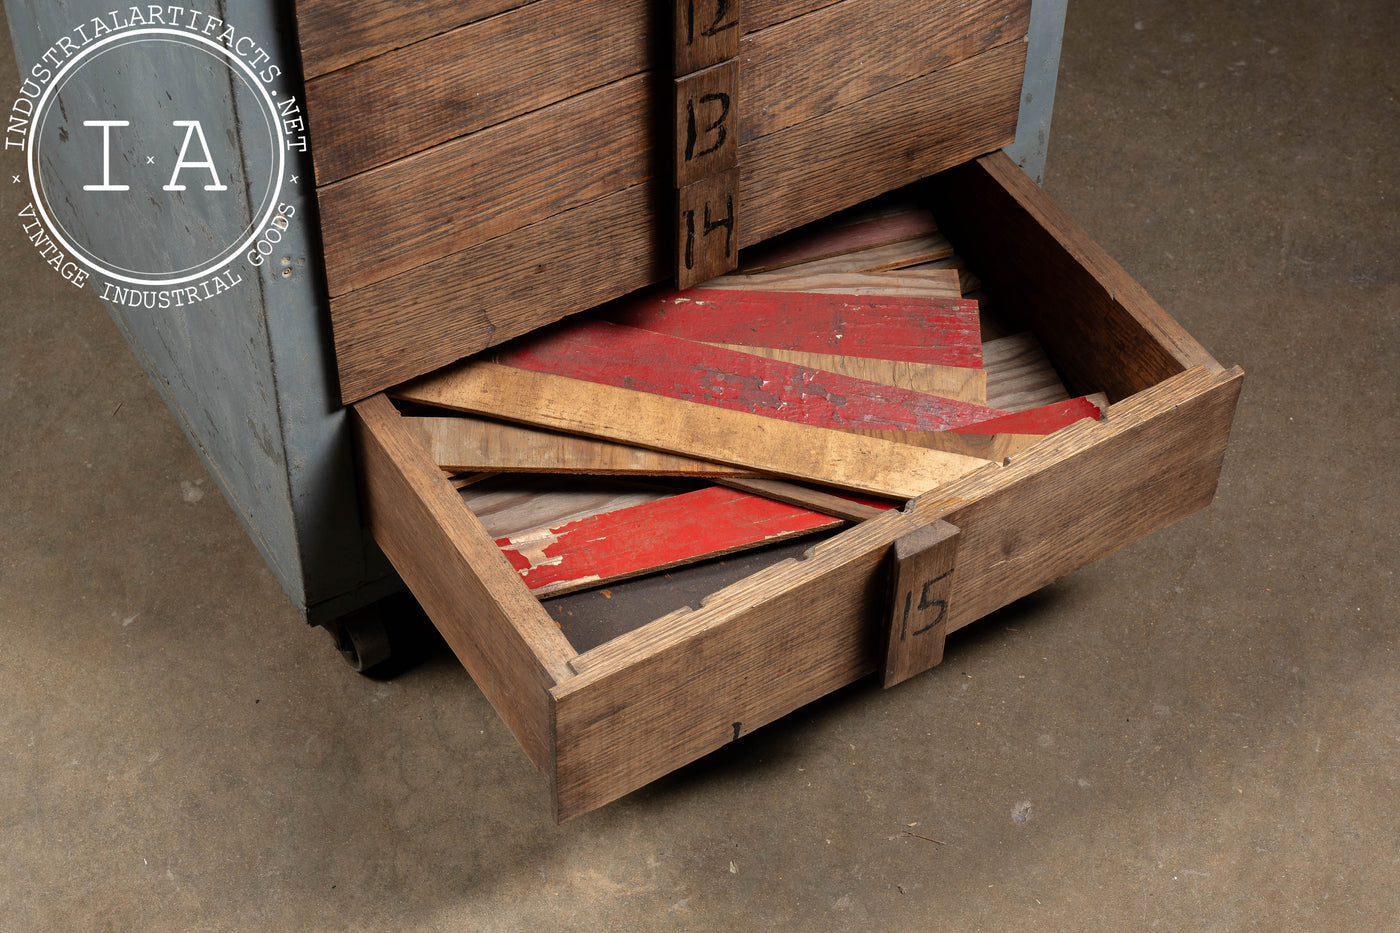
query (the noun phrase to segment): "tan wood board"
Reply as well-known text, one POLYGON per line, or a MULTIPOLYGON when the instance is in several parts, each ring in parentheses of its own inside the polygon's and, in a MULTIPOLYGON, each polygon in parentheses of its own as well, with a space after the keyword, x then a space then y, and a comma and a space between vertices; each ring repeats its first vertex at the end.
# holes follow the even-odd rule
POLYGON ((704 477, 750 475, 750 470, 618 443, 522 425, 467 416, 423 417, 404 417, 404 426, 420 441, 428 453, 441 468, 455 471, 524 472, 600 475, 631 474, 704 477))
POLYGON ((712 344, 719 347, 762 356, 824 371, 838 373, 882 384, 986 406, 988 373, 984 370, 965 367, 947 366, 892 360, 886 360, 731 344, 712 344))
POLYGON ((877 517, 888 510, 853 500, 821 489, 787 481, 765 477, 744 478, 740 477, 723 477, 716 480, 718 484, 827 514, 855 521, 862 521, 877 517))
POLYGON ((809 274, 802 272, 800 265, 779 270, 749 275, 721 275, 704 283, 704 288, 712 288, 863 295, 883 294, 903 297, 962 298, 957 270, 900 271, 887 273, 825 273, 809 274))
POLYGON ((729 410, 480 361, 469 361, 395 389, 395 396, 411 401, 455 409, 727 463, 769 473, 879 495, 901 498, 912 496, 985 465, 987 461, 729 410))
POLYGON ((983 342, 983 360, 987 375, 987 390, 990 406, 1008 411, 1019 412, 1065 400, 1071 397, 1033 333, 1026 332, 983 342))

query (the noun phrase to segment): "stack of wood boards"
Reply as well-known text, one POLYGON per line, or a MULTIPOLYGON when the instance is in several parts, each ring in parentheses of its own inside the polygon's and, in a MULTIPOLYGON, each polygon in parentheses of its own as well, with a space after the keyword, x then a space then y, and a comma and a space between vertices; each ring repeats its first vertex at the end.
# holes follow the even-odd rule
MULTIPOLYGON (((300 0, 295 4, 341 395, 346 404, 475 352, 673 275, 672 116, 669 112, 671 5, 632 0, 300 0)), ((956 4, 911 4, 901 0, 746 0, 740 5, 737 102, 738 246, 745 247, 1001 147, 1014 139, 1026 52, 1030 0, 977 0, 956 4)))
POLYGON ((827 532, 874 515, 976 469, 997 469, 1007 457, 1076 420, 1099 417, 1104 403, 1096 397, 1070 398, 1032 335, 1017 333, 984 341, 982 335, 1002 328, 961 290, 977 286, 925 211, 879 207, 847 213, 745 255, 740 271, 686 291, 650 289, 495 348, 390 391, 406 410, 405 422, 440 467, 454 476, 465 501, 536 596, 552 596, 806 535, 827 532))

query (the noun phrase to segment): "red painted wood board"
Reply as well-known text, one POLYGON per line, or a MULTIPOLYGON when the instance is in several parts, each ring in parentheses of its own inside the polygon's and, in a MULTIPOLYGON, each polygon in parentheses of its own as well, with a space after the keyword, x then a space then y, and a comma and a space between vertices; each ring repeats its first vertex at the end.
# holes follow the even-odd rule
POLYGON ((722 487, 710 487, 497 540, 496 542, 528 588, 538 597, 558 595, 794 537, 843 524, 842 520, 792 505, 722 487))
POLYGON ((612 322, 691 340, 979 369, 983 364, 977 302, 963 299, 910 298, 881 295, 845 295, 696 288, 691 290, 650 292, 627 300, 605 316, 612 322))
POLYGON ((510 367, 547 373, 826 428, 877 428, 936 431, 995 418, 1007 412, 965 402, 933 396, 652 332, 601 321, 578 320, 502 347, 495 360, 510 367))
POLYGON ((1085 396, 1019 412, 1002 415, 980 422, 962 425, 948 429, 953 433, 984 434, 1013 434, 1046 435, 1084 418, 1100 419, 1103 407, 1091 397, 1085 396))
POLYGON ((937 225, 931 213, 925 210, 914 210, 833 227, 818 232, 805 228, 741 251, 738 272, 746 274, 783 268, 858 250, 901 242, 937 232, 937 225))

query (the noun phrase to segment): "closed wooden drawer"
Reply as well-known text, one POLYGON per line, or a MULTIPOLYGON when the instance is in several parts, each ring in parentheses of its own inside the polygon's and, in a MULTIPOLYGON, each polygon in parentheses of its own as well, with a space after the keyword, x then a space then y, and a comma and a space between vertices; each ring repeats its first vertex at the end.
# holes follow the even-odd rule
POLYGON ((560 821, 593 809, 878 668, 890 614, 892 548, 940 521, 957 528, 956 554, 941 590, 946 607, 939 633, 956 630, 1104 554, 1206 506, 1214 495, 1243 373, 1222 367, 1003 155, 993 154, 942 173, 931 184, 940 227, 983 279, 987 291, 1014 308, 1035 333, 1071 390, 1107 392, 1112 403, 1102 421, 1079 421, 998 465, 990 465, 816 544, 803 557, 774 564, 707 596, 580 652, 531 593, 382 393, 354 405, 365 504, 372 532, 453 649, 549 783, 560 821))

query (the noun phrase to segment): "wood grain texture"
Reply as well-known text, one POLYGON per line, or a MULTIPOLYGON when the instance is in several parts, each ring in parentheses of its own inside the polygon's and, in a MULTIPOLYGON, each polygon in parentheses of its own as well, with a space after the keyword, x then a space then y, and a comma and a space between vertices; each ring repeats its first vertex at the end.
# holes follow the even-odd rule
POLYGON ((989 405, 1009 411, 1021 411, 1066 400, 1070 397, 1053 366, 1032 333, 1024 333, 990 340, 983 343, 983 362, 987 378, 987 393, 989 405))
POLYGON ((346 69, 307 81, 306 96, 317 181, 319 187, 530 112, 651 68, 653 53, 648 41, 657 12, 648 0, 538 0, 508 12, 451 30, 346 69))
POLYGON ((894 506, 888 501, 837 493, 797 483, 765 477, 723 477, 716 480, 717 484, 852 521, 862 521, 876 517, 894 506))
MULTIPOLYGON (((987 405, 987 373, 982 369, 885 360, 748 346, 737 344, 713 344, 718 347, 761 356, 807 368, 825 371, 885 385, 897 387, 918 393, 943 397, 977 405, 987 405)), ((988 406, 1008 410, 999 406, 988 406)))
POLYGON ((737 59, 732 59, 674 79, 673 177, 678 188, 735 167, 740 124, 739 72, 737 59))
POLYGON ((1005 412, 937 396, 931 396, 708 345, 645 330, 585 319, 575 320, 497 349, 495 361, 509 366, 792 422, 832 428, 849 426, 909 430, 944 430, 1006 416, 1005 412))
POLYGON ((885 651, 882 667, 882 686, 889 688, 940 663, 943 658, 949 612, 949 605, 956 565, 957 538, 959 529, 945 521, 937 520, 897 539, 891 550, 892 598, 884 643, 885 651))
POLYGON ((548 775, 552 770, 554 739, 549 688, 571 673, 567 662, 577 654, 520 580, 443 475, 398 422, 398 414, 383 396, 375 396, 354 407, 353 415, 364 512, 370 531, 485 695, 512 730, 534 764, 548 775))
POLYGON ((971 265, 985 277, 987 290, 995 299, 1025 315, 1071 392, 1106 391, 1112 401, 1120 400, 1198 364, 1219 370, 1219 364, 1008 157, 995 153, 934 179, 940 225, 971 265))
POLYGON ((892 215, 878 216, 849 223, 829 224, 815 224, 750 248, 741 255, 737 272, 745 274, 776 270, 857 250, 886 246, 937 233, 936 223, 931 212, 915 208, 901 211, 892 215))
POLYGON ((737 169, 731 169, 676 189, 676 228, 674 238, 676 249, 676 282, 680 288, 686 288, 733 269, 737 263, 738 251, 737 240, 741 227, 737 169))
POLYGON ((1024 37, 1028 33, 1029 5, 1025 0, 973 0, 957 4, 921 4, 898 0, 845 0, 745 37, 740 50, 742 82, 740 92, 746 115, 741 124, 741 143, 817 118, 1024 37))
POLYGON ((590 385, 570 378, 471 360, 395 389, 396 396, 409 400, 732 464, 780 476, 786 476, 889 497, 906 498, 985 465, 985 461, 800 424, 603 385, 590 385))
POLYGON ((952 246, 938 233, 894 243, 872 247, 814 260, 786 268, 789 273, 800 271, 804 274, 839 274, 853 272, 884 272, 916 267, 952 256, 952 246))
POLYGON ((546 473, 556 474, 686 476, 708 477, 750 475, 740 468, 642 448, 520 425, 467 416, 445 417, 404 417, 403 424, 442 469, 469 472, 546 473))
POLYGON ((963 296, 958 273, 952 269, 942 269, 881 273, 809 274, 796 267, 749 275, 721 275, 704 283, 706 289, 728 289, 851 295, 880 295, 898 297, 959 299, 963 296))
POLYGON ((297 31, 304 78, 310 79, 455 28, 529 4, 532 0, 455 0, 451 4, 438 0, 296 0, 297 31))
POLYGON ((713 66, 737 56, 741 32, 740 13, 741 0, 671 0, 672 17, 670 21, 673 36, 672 75, 680 76, 713 66))
POLYGON ((979 369, 983 363, 977 303, 958 299, 918 299, 893 296, 848 296, 697 288, 679 292, 647 292, 607 310, 606 319, 612 323, 693 341, 742 345, 841 356, 902 361, 979 369))
POLYGON ((672 197, 667 184, 663 198, 657 187, 639 186, 511 233, 474 250, 462 252, 330 302, 342 399, 348 403, 565 316, 671 275, 661 238, 654 237, 650 221, 672 197), (592 243, 590 251, 576 248, 580 241, 592 243))
POLYGON ((663 483, 628 482, 618 480, 552 476, 500 476, 461 491, 461 501, 481 523, 485 533, 494 539, 524 534, 540 529, 632 507, 675 495, 687 488, 663 483))
POLYGON ((900 443, 961 454, 999 463, 1039 442, 1046 435, 1038 434, 978 434, 947 431, 937 432, 845 428, 845 430, 900 443))
POLYGON ((915 504, 912 511, 927 518, 942 517, 961 528, 957 573, 950 603, 950 632, 1098 558, 1206 506, 1213 498, 1243 377, 1238 369, 1220 373, 1195 367, 1112 407, 1103 422, 1083 421, 1045 439, 988 480, 993 488, 956 508, 935 508, 932 496, 915 504))
POLYGON ((657 572, 840 526, 843 520, 782 502, 726 488, 709 487, 500 538, 495 542, 532 592, 539 598, 561 595, 652 572, 657 572))
POLYGON ((911 513, 892 513, 859 525, 814 548, 806 559, 773 567, 711 597, 700 608, 671 614, 581 655, 571 663, 579 675, 556 687, 556 815, 561 821, 602 805, 875 669, 871 638, 888 603, 886 554, 893 541, 922 524, 944 519, 960 527, 958 561, 947 630, 951 631, 1091 560, 1206 505, 1213 494, 1238 387, 1238 373, 1219 375, 1197 372, 1189 380, 1147 390, 1123 419, 1081 423, 1028 452, 1009 468, 1019 480, 1007 483, 999 471, 978 472, 919 499, 911 513))
POLYGON ((892 512, 847 530, 814 549, 804 561, 781 563, 711 597, 697 610, 681 610, 579 657, 579 675, 555 689, 559 753, 555 778, 557 819, 562 821, 591 810, 749 732, 875 669, 874 633, 888 596, 885 554, 892 540, 909 528, 901 512, 892 512), (670 645, 651 641, 657 632, 674 633, 679 639, 670 645))
POLYGON ((741 25, 744 32, 752 32, 811 12, 832 4, 840 0, 738 0, 741 4, 741 25))
POLYGON ((1014 138, 1026 50, 1024 40, 1015 40, 959 63, 773 133, 740 144, 739 159, 746 222, 740 240, 741 248, 1006 145, 1014 138))
MULTIPOLYGON (((661 117, 642 74, 573 97, 560 103, 318 189, 328 289, 335 297, 488 241, 630 187, 656 175, 653 132, 661 117)), ((575 251, 594 245, 581 239, 572 244, 575 251)))
MULTIPOLYGON (((623 153, 651 146, 645 129, 652 102, 640 84, 627 95, 617 89, 632 78, 328 186, 322 202, 326 257, 343 400, 353 400, 499 340, 670 276, 651 265, 657 249, 667 243, 672 208, 655 200, 637 179, 652 176, 651 157, 629 158, 623 153), (557 145, 551 123, 561 108, 589 124, 557 145), (529 161, 527 172, 483 160, 491 152, 529 161), (434 184, 436 177, 460 178, 457 186, 434 184), (492 330, 494 316, 506 319, 510 327, 492 330)), ((1007 142, 1014 128, 1024 47, 1017 42, 741 147, 742 247, 1007 142)))

